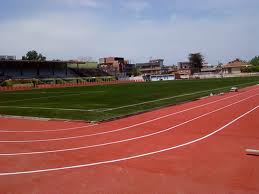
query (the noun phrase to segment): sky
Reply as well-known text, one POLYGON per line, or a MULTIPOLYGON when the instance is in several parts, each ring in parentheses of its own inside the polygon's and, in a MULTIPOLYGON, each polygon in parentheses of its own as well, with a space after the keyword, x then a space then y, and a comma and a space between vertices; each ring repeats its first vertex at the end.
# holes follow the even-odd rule
POLYGON ((79 59, 97 60, 102 57, 115 56, 128 58, 132 63, 143 62, 157 58, 165 59, 165 64, 170 65, 187 60, 189 53, 201 52, 208 63, 215 65, 219 63, 226 63, 231 60, 238 58, 249 60, 255 56, 259 55, 259 0, 0 0, 0 55, 15 55, 20 58, 30 50, 35 50, 43 54, 49 59, 79 59))

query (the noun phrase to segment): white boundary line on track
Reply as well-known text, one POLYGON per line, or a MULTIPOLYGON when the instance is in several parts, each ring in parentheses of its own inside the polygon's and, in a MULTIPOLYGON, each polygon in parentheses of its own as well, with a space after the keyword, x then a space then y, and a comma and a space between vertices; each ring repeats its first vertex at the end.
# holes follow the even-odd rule
MULTIPOLYGON (((177 112, 160 117, 150 120, 144 122, 129 126, 113 130, 104 132, 102 132, 91 134, 77 136, 65 137, 61 138, 45 139, 27 140, 0 140, 0 143, 28 143, 45 142, 56 141, 67 140, 83 138, 88 137, 96 136, 105 134, 114 133, 120 131, 121 131, 138 126, 155 121, 164 118, 169 117, 173 115, 179 114, 187 111, 192 110, 198 107, 202 107, 208 105, 208 104, 212 104, 216 102, 223 100, 221 98, 220 100, 214 101, 212 102, 187 109, 177 112)), ((242 94, 244 94, 243 92, 242 94)), ((255 94, 254 96, 256 96, 255 94)))
POLYGON ((257 106, 252 109, 241 115, 213 132, 208 134, 204 136, 188 142, 171 147, 155 151, 137 155, 116 159, 103 161, 78 165, 61 167, 57 168, 53 168, 37 170, 24 171, 10 172, 1 172, 0 175, 1 176, 20 175, 25 174, 33 174, 38 173, 49 172, 65 170, 82 168, 87 167, 95 166, 99 165, 108 164, 125 161, 144 157, 169 151, 182 147, 199 142, 210 137, 226 128, 254 111, 259 108, 259 106, 257 106))
POLYGON ((0 153, 0 156, 13 156, 28 155, 45 154, 52 153, 63 152, 79 150, 97 147, 99 147, 116 144, 127 142, 131 141, 145 138, 157 135, 158 134, 164 133, 171 130, 199 119, 212 114, 216 112, 220 111, 234 105, 252 98, 259 95, 259 94, 257 94, 238 101, 234 103, 232 103, 223 107, 210 112, 206 113, 194 118, 184 122, 159 131, 141 136, 139 136, 132 138, 122 140, 111 142, 86 146, 72 148, 55 150, 41 151, 30 152, 10 153, 0 153))

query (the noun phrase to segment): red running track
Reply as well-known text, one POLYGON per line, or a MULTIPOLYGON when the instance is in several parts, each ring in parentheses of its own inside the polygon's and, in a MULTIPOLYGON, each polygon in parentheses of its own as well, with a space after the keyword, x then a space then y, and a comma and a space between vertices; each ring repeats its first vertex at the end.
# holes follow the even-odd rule
POLYGON ((0 118, 0 193, 149 193, 259 193, 259 157, 245 155, 244 149, 249 148, 259 149, 259 86, 253 86, 236 93, 231 93, 220 96, 216 96, 135 116, 92 126, 88 124, 75 122, 47 121, 36 121, 17 119, 0 118))

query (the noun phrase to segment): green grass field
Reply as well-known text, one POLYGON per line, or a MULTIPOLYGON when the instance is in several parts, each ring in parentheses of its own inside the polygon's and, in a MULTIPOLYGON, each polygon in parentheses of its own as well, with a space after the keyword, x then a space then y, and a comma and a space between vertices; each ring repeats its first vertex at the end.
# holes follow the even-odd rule
POLYGON ((196 99, 200 97, 208 95, 212 92, 217 93, 227 91, 233 86, 243 87, 259 83, 259 77, 252 77, 248 78, 232 78, 220 79, 198 80, 187 80, 163 82, 151 82, 131 84, 109 85, 89 87, 62 88, 60 89, 37 89, 29 91, 9 92, 4 92, 0 93, 0 114, 27 116, 52 118, 75 119, 94 121, 100 121, 142 112, 156 108, 175 104, 196 99))

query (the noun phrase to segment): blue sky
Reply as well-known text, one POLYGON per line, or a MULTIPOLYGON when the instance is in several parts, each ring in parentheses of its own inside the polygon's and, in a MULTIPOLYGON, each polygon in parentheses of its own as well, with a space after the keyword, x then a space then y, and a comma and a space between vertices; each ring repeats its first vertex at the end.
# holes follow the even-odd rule
POLYGON ((100 57, 109 56, 123 56, 134 62, 143 62, 151 58, 164 58, 167 65, 175 64, 179 61, 185 61, 190 52, 201 52, 210 64, 224 63, 237 57, 248 60, 259 53, 259 0, 253 0, 139 0, 34 0, 1 0, 0 13, 0 54, 15 55, 19 58, 29 50, 34 49, 44 54, 50 59, 71 59, 84 58, 96 60, 100 57))

